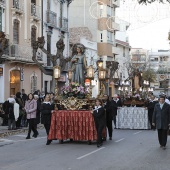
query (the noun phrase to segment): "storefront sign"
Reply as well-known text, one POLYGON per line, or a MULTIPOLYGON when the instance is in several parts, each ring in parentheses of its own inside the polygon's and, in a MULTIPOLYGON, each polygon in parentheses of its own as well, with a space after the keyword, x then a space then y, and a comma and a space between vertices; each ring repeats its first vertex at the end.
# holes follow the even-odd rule
POLYGON ((3 69, 4 68, 0 67, 0 76, 3 76, 3 69))

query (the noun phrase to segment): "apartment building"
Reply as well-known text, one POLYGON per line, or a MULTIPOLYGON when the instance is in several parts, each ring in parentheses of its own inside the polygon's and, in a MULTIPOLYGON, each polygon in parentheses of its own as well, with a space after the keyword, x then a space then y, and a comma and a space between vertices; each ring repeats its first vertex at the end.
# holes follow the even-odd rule
POLYGON ((167 94, 169 97, 170 93, 169 87, 170 85, 170 51, 168 50, 159 50, 155 51, 150 51, 148 52, 149 60, 149 67, 155 71, 156 75, 156 82, 151 86, 153 86, 155 90, 154 91, 156 95, 158 95, 162 92, 167 94))
MULTIPOLYGON (((106 65, 106 61, 115 61, 115 56, 118 55, 118 52, 115 41, 115 32, 119 30, 119 26, 120 25, 115 22, 115 10, 118 6, 119 8, 120 1, 118 0, 117 1, 111 0, 102 0, 98 1, 94 0, 85 0, 87 1, 74 0, 70 6, 70 11, 69 15, 70 27, 72 30, 72 34, 73 34, 75 39, 76 39, 75 43, 80 42, 80 38, 83 37, 90 41, 95 42, 97 42, 97 51, 98 59, 101 58, 103 59, 104 67, 105 69, 106 65)), ((111 90, 110 94, 113 95, 114 93, 114 87, 113 83, 108 85, 110 90, 111 90)))
MULTIPOLYGON (((0 93, 0 102, 4 102, 10 95, 15 95, 17 91, 21 91, 22 88, 26 90, 26 93, 34 92, 36 90, 41 90, 42 86, 41 82, 42 78, 41 72, 38 67, 32 60, 32 44, 36 39, 42 35, 41 19, 41 12, 42 0, 33 0, 29 1, 25 0, 4 0, 6 1, 1 0, 0 3, 1 8, 0 9, 0 18, 1 30, 5 32, 6 37, 9 41, 8 53, 4 54, 1 59, 1 67, 3 70, 3 74, 1 74, 0 79, 1 88, 0 93)), ((37 55, 38 60, 42 61, 41 57, 37 55)))

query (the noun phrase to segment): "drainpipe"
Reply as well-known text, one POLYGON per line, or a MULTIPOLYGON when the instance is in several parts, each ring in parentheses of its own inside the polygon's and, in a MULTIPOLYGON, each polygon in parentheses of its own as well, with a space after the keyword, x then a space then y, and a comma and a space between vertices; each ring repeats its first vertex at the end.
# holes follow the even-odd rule
MULTIPOLYGON (((41 18, 42 16, 41 21, 41 36, 43 36, 43 23, 44 19, 43 14, 43 7, 44 9, 43 4, 43 0, 41 0, 41 18)), ((43 80, 44 82, 43 77, 43 72, 41 70, 41 92, 43 88, 43 80)))

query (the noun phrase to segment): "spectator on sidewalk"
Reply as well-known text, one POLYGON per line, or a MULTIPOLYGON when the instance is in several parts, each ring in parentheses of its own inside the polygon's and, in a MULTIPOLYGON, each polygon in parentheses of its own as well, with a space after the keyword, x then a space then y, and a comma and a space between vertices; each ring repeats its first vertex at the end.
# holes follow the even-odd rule
POLYGON ((36 128, 36 117, 37 105, 37 101, 35 100, 34 99, 32 94, 30 93, 28 96, 28 100, 26 101, 25 108, 27 116, 28 123, 29 125, 28 134, 26 138, 26 139, 30 139, 31 131, 32 130, 34 132, 33 137, 37 138, 36 137, 38 136, 38 132, 36 128))
POLYGON ((159 101, 160 102, 155 105, 152 119, 152 124, 154 127, 155 125, 158 132, 158 138, 160 146, 162 149, 166 149, 167 137, 168 127, 169 129, 170 123, 170 108, 169 103, 168 105, 165 101, 165 96, 160 96, 159 101))
POLYGON ((21 93, 19 92, 17 92, 16 95, 16 100, 15 98, 17 104, 18 102, 19 105, 19 117, 16 123, 16 128, 18 128, 16 129, 21 128, 21 121, 23 116, 25 112, 24 107, 24 103, 21 97, 21 93))
POLYGON ((9 102, 7 107, 8 107, 9 112, 8 117, 8 130, 15 130, 16 129, 16 125, 14 111, 14 103, 16 103, 15 99, 13 98, 8 98, 7 101, 9 102))
POLYGON ((36 94, 34 94, 34 98, 37 102, 37 107, 36 120, 36 129, 37 127, 37 126, 40 122, 40 115, 41 103, 39 99, 39 96, 36 94))

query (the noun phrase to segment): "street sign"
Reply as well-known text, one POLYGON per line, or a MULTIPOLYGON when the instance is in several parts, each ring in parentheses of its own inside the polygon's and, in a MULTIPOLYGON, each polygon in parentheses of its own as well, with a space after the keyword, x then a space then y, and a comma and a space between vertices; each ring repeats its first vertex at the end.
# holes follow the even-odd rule
POLYGON ((3 76, 3 69, 4 68, 0 67, 0 76, 3 76))

